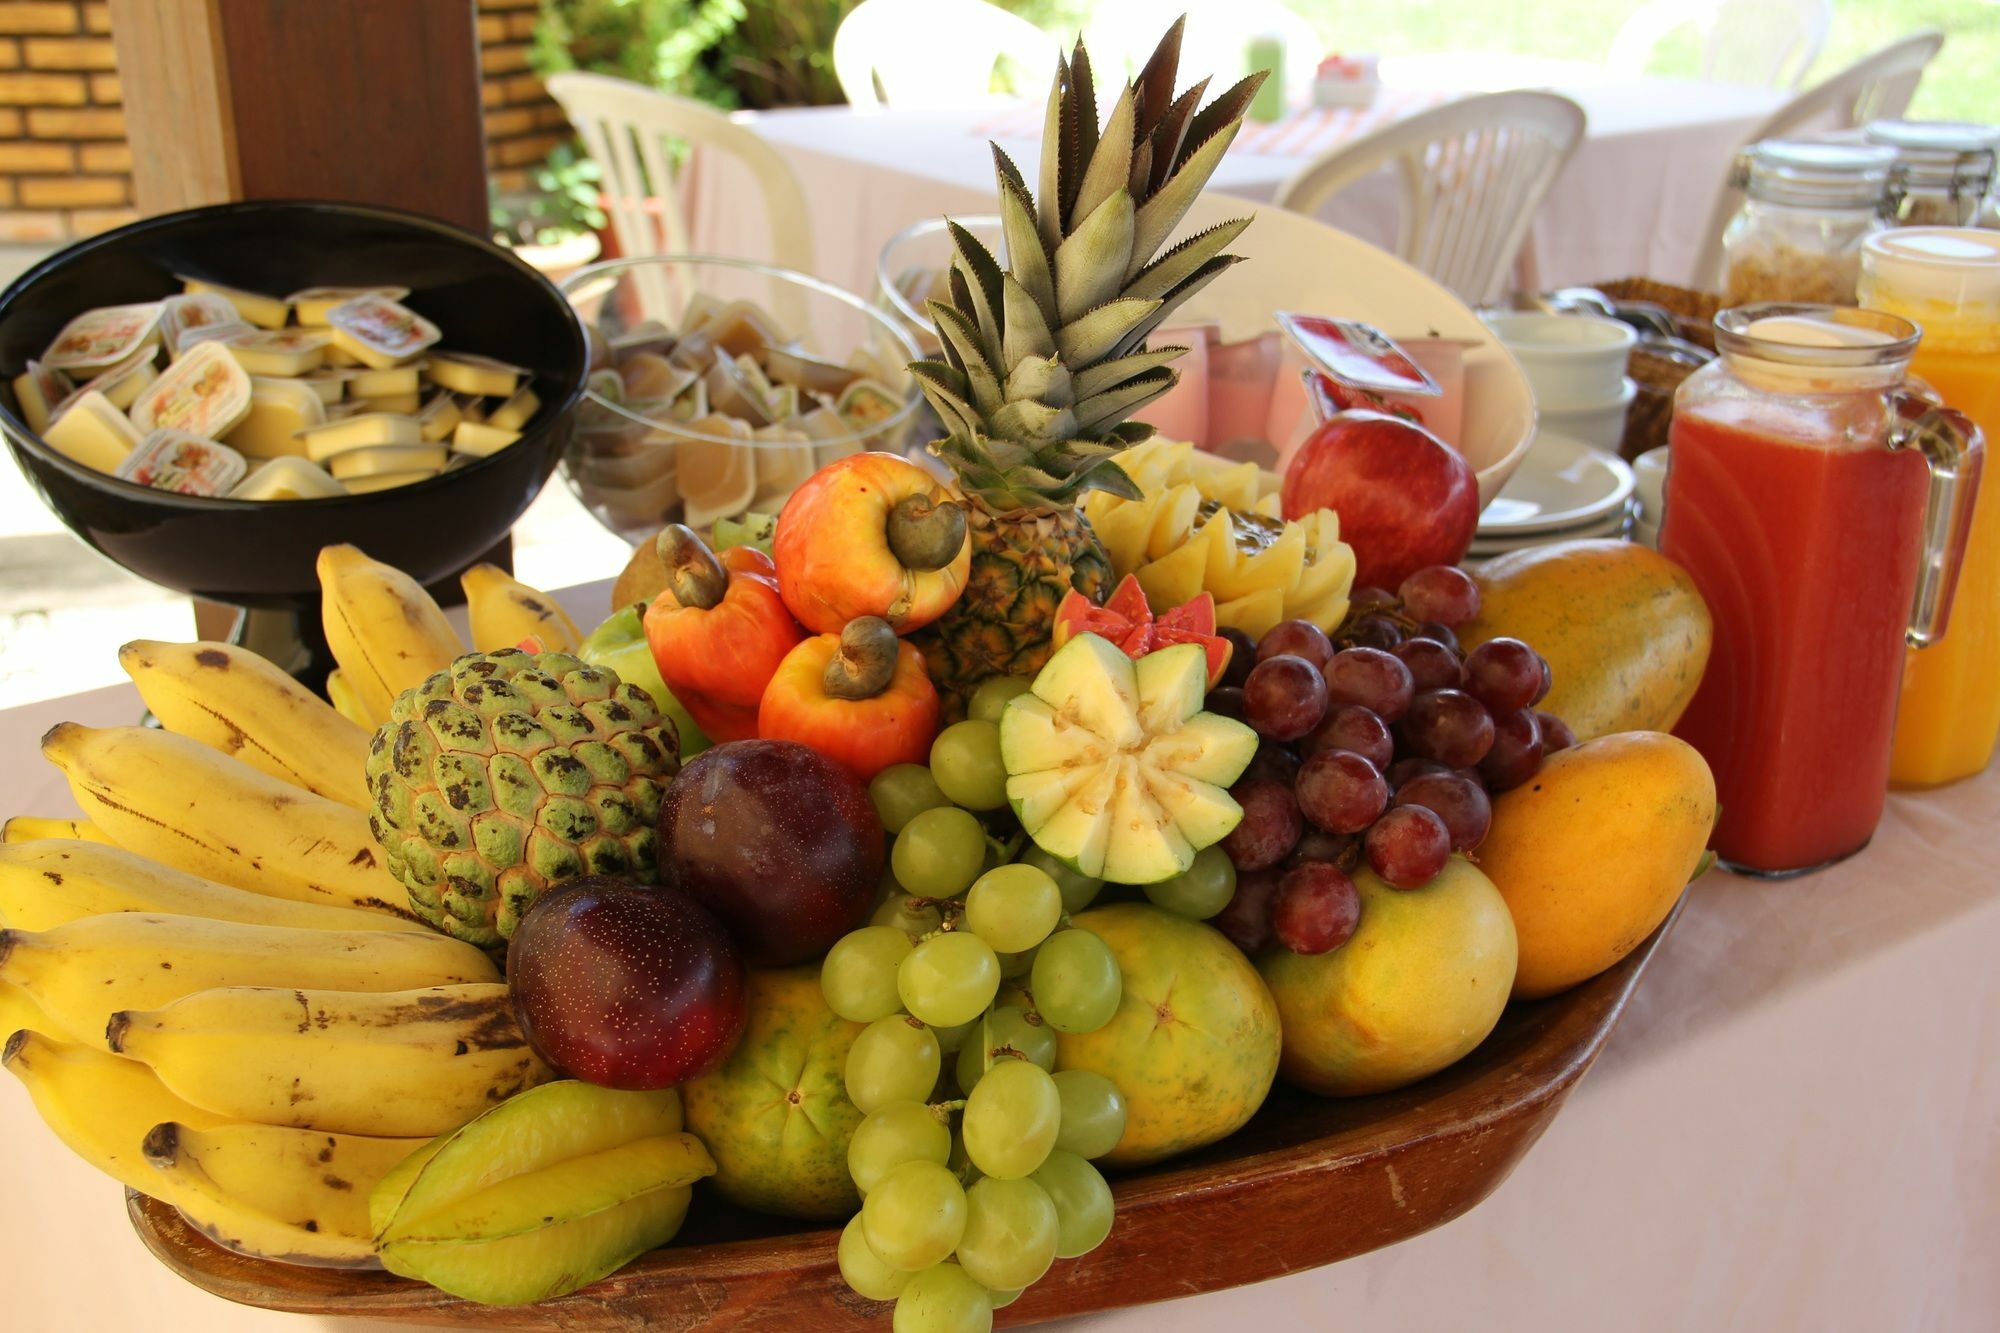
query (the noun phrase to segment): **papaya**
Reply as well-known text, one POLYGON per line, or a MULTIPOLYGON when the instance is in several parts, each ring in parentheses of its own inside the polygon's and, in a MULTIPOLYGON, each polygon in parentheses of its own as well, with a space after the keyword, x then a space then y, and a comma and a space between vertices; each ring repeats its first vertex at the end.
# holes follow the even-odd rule
POLYGON ((1248 960, 1216 929, 1144 904, 1122 903, 1081 913, 1072 924, 1097 934, 1111 950, 1122 972, 1120 1007, 1103 1027, 1086 1034, 1057 1033, 1057 1070, 1088 1069, 1109 1078, 1126 1100, 1125 1133, 1102 1161, 1115 1166, 1141 1165, 1186 1152, 1226 1137, 1247 1122, 1263 1102, 1275 1078, 1281 1043, 1279 1017, 1269 992, 1248 960))
POLYGON ((1476 853, 1481 867, 1500 892, 1514 920, 1520 954, 1512 991, 1517 998, 1538 998, 1565 990, 1622 960, 1664 920, 1702 861, 1717 813, 1713 775, 1698 751, 1676 737, 1651 731, 1602 736, 1550 756, 1531 780, 1494 798, 1491 831, 1476 853))
POLYGON ((861 1199, 846 1166, 848 1144, 863 1117, 845 1092, 844 1074, 848 1051, 864 1026, 838 1017, 824 1001, 817 963, 781 970, 751 970, 747 975, 747 1022, 739 1043, 723 1066, 681 1088, 687 1129, 703 1141, 718 1166, 711 1185, 726 1198, 752 1210, 811 1220, 838 1220, 855 1212, 861 1199))
POLYGON ((1516 969, 1516 934, 1506 906, 1490 881, 1467 860, 1454 856, 1432 881, 1413 890, 1395 890, 1364 866, 1352 876, 1363 906, 1356 930, 1345 944, 1325 954, 1305 956, 1276 945, 1259 955, 1258 966, 1273 994, 1283 1025, 1282 1077, 1299 1088, 1323 1096, 1361 1096, 1399 1088, 1456 1063, 1487 1037, 1504 1009, 1516 969))
POLYGON ((1619 731, 1670 731, 1693 699, 1711 650, 1713 629, 1709 610, 1689 575, 1670 559, 1637 544, 1611 540, 1586 540, 1550 544, 1500 556, 1477 571, 1483 605, 1478 618, 1457 632, 1466 650, 1495 637, 1510 636, 1527 642, 1549 662, 1554 688, 1538 708, 1564 719, 1582 741, 1619 731))

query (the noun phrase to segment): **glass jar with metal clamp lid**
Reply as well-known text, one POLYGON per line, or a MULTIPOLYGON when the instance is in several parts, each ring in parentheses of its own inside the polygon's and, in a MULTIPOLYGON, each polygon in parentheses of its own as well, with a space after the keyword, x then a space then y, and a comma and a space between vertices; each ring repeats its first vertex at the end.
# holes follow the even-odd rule
POLYGON ((1855 302, 1862 241, 1883 226, 1882 206, 1897 150, 1883 145, 1768 139, 1752 146, 1739 160, 1733 180, 1746 192, 1745 202, 1724 230, 1722 288, 1725 307, 1770 300, 1851 306, 1855 302))
POLYGON ((1966 123, 1882 120, 1869 123, 1865 132, 1868 142, 1897 150, 1885 200, 1885 214, 1893 226, 1979 226, 1985 213, 1987 225, 2000 226, 1991 192, 1995 178, 1996 156, 2000 156, 2000 128, 1966 123))

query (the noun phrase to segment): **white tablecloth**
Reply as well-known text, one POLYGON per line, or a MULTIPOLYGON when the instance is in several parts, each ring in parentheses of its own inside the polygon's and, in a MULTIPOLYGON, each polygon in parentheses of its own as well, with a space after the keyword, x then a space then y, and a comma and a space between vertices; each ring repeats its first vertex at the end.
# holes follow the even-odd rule
MULTIPOLYGON (((1484 55, 1387 61, 1384 76, 1398 95, 1425 90, 1448 94, 1545 84, 1577 100, 1588 114, 1588 133, 1540 211, 1530 242, 1540 283, 1547 286, 1647 275, 1679 283, 1688 279, 1725 166, 1746 135, 1781 99, 1774 91, 1646 78, 1610 82, 1598 67, 1484 55)), ((742 115, 738 118, 779 149, 800 178, 811 211, 818 275, 867 296, 875 290, 875 260, 884 242, 907 224, 944 213, 991 213, 995 207, 992 160, 980 129, 1028 123, 1000 105, 915 111, 818 108, 742 115)), ((696 251, 768 259, 761 197, 740 165, 711 155, 698 158, 690 176, 691 234, 696 251)), ((1356 186, 1328 204, 1325 219, 1379 245, 1393 242, 1396 194, 1386 174, 1356 186)), ((1213 177, 1213 188, 1254 200, 1268 200, 1305 158, 1232 149, 1213 177)), ((1016 132, 997 140, 1033 182, 1040 134, 1016 132)))
MULTIPOLYGON (((1894 796, 1872 847, 1841 866, 1802 880, 1770 884, 1714 873, 1700 883, 1605 1054, 1538 1145, 1492 1198, 1462 1218, 1395 1248, 1251 1287, 1064 1323, 1094 1333, 1212 1333, 1217 1329, 1420 1331, 1472 1328, 1504 1333, 1758 1330, 1762 1333, 1952 1333, 2000 1328, 2000 1029, 2000 769, 1940 793, 1894 796)), ((0 1238, 8 1276, 0 1327, 25 1333, 129 1328, 194 1333, 307 1327, 296 1319, 229 1305, 184 1284, 148 1257, 126 1223, 121 1190, 73 1157, 41 1126, 19 1084, 0 1077, 0 1238)), ((36 740, 55 721, 127 724, 141 711, 135 691, 124 687, 0 712, 0 812, 73 813, 61 777, 36 754, 36 740)), ((608 610, 603 583, 564 596, 586 624, 608 610)), ((387 1327, 328 1319, 332 1331, 387 1327)))

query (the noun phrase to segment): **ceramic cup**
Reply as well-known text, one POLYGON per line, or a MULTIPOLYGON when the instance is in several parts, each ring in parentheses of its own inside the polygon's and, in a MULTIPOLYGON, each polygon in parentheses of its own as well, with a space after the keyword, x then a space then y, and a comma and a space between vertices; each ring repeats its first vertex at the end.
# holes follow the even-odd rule
POLYGON ((1520 363, 1535 392, 1538 408, 1544 412, 1605 408, 1620 398, 1629 352, 1636 340, 1636 331, 1626 323, 1597 316, 1523 312, 1486 315, 1486 324, 1520 363))
POLYGON ((1544 428, 1585 441, 1600 450, 1616 453, 1620 450, 1629 409, 1636 396, 1637 384, 1626 377, 1618 394, 1607 402, 1588 407, 1568 408, 1540 405, 1538 415, 1539 424, 1544 428))

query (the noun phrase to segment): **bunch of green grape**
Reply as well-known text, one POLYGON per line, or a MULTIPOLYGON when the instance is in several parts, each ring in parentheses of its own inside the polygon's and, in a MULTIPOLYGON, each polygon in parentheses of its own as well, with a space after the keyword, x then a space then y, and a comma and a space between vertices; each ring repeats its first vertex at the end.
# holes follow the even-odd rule
POLYGON ((849 1146, 848 1165, 864 1204, 842 1233, 838 1253, 844 1280, 864 1298, 895 1301, 896 1333, 976 1333, 1059 1259, 1087 1254, 1106 1238, 1114 1217, 1110 1189, 1090 1160, 1111 1151, 1124 1132, 1126 1104, 1111 1080, 1088 1070, 1055 1071, 1057 1032, 1094 1032, 1117 1012, 1122 990, 1117 961, 1096 934, 1067 925, 1101 887, 1030 846, 1019 861, 1005 858, 1018 839, 995 838, 978 816, 1006 804, 995 724, 997 690, 981 690, 969 718, 939 735, 928 766, 902 765, 879 774, 870 789, 887 829, 896 836, 887 893, 872 922, 837 942, 822 964, 822 987, 830 1008, 865 1027, 851 1049, 845 1071, 847 1095, 865 1115, 849 1146))

